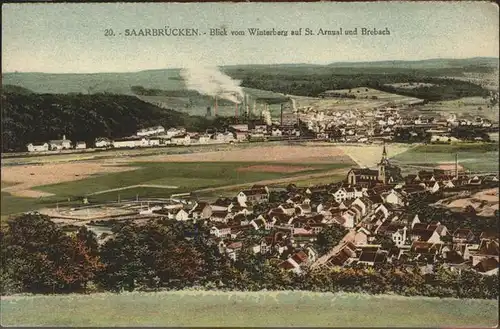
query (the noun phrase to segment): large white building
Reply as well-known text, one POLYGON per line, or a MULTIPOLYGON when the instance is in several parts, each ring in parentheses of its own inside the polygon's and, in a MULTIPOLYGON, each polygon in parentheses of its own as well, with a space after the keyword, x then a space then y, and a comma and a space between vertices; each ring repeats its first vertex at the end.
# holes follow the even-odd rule
POLYGON ((161 134, 165 132, 165 128, 162 126, 154 126, 156 127, 151 127, 142 129, 137 132, 137 136, 149 136, 159 134, 161 134))
POLYGON ((49 145, 48 143, 38 144, 29 143, 28 145, 27 143, 27 148, 29 152, 39 152, 48 151, 49 149, 49 145))

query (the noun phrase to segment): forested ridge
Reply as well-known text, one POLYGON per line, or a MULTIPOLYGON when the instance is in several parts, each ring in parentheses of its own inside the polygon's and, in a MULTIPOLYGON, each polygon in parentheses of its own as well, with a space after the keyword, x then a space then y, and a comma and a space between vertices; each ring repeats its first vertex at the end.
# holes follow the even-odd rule
POLYGON ((396 73, 392 74, 378 73, 354 73, 350 75, 334 73, 323 73, 296 75, 261 73, 248 74, 243 72, 233 74, 237 78, 242 80, 242 86, 261 89, 288 94, 316 97, 326 90, 350 89, 360 87, 367 87, 391 93, 433 101, 452 100, 467 97, 478 96, 485 97, 489 95, 488 90, 471 82, 410 73, 396 73), (408 89, 395 87, 390 85, 396 83, 429 83, 434 85, 430 87, 424 86, 408 89))
POLYGON ((152 104, 142 101, 135 96, 106 94, 42 94, 16 93, 2 91, 2 151, 21 151, 26 150, 26 144, 32 142, 43 142, 54 139, 60 139, 63 134, 73 141, 84 141, 92 145, 96 137, 109 137, 116 138, 134 135, 139 128, 155 125, 162 125, 166 128, 177 126, 183 126, 190 130, 198 131, 206 129, 212 126, 212 122, 203 117, 197 117, 167 109, 162 109, 152 104))

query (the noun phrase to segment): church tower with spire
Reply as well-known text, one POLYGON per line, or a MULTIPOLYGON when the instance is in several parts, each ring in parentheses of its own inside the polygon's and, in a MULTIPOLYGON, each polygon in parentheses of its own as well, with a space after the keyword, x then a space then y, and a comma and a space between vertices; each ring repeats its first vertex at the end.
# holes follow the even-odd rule
POLYGON ((383 148, 382 157, 380 161, 377 165, 378 169, 378 181, 383 183, 384 184, 388 183, 387 182, 386 168, 387 169, 389 163, 388 163, 386 147, 386 146, 384 142, 383 148))

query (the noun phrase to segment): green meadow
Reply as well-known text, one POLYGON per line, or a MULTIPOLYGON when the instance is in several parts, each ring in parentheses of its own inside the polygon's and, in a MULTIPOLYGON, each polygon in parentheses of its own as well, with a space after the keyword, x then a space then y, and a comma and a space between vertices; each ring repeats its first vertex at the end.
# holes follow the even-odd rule
POLYGON ((436 166, 442 163, 455 163, 455 154, 458 154, 458 163, 467 170, 474 171, 486 171, 491 172, 498 171, 498 166, 499 148, 498 143, 465 143, 463 144, 436 144, 422 145, 412 148, 405 152, 399 154, 392 158, 397 163, 408 165, 425 166, 436 166))
POLYGON ((85 179, 35 187, 34 189, 53 194, 53 196, 38 198, 23 198, 14 196, 2 191, 2 204, 1 215, 8 215, 37 209, 42 207, 53 206, 58 202, 62 205, 67 205, 80 200, 85 196, 89 196, 89 202, 100 202, 114 200, 118 198, 125 199, 151 197, 169 197, 171 194, 189 192, 200 189, 258 182, 265 180, 271 180, 323 172, 348 166, 346 163, 328 164, 272 164, 283 166, 307 166, 310 170, 292 173, 280 172, 264 172, 240 171, 239 168, 255 165, 266 165, 266 163, 212 162, 181 163, 149 162, 138 162, 123 165, 138 168, 134 170, 93 176, 85 179), (147 185, 176 186, 176 189, 152 187, 136 187, 115 191, 106 191, 135 185, 147 185), (105 191, 94 195, 93 193, 105 191))
POLYGON ((29 296, 11 297, 2 301, 2 326, 202 326, 206 327, 219 326, 322 326, 369 327, 376 326, 453 327, 492 327, 498 325, 498 302, 494 300, 478 300, 380 295, 298 292, 227 292, 178 291, 174 292, 106 294, 75 295, 29 296))

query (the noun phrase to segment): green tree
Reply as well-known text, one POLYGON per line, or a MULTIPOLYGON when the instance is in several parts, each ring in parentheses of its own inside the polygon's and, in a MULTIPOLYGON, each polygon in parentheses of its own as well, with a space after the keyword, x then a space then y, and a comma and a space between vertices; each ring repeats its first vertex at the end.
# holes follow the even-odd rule
POLYGON ((333 226, 328 227, 323 230, 318 234, 317 239, 315 243, 317 249, 320 254, 324 254, 339 243, 342 239, 348 232, 343 226, 336 224, 331 225, 333 226))
POLYGON ((3 265, 2 274, 10 286, 22 291, 31 292, 46 292, 81 291, 93 277, 100 266, 99 257, 91 254, 86 246, 77 238, 68 236, 63 232, 51 221, 49 217, 38 214, 24 214, 9 222, 8 230, 2 236, 2 259, 3 265))

